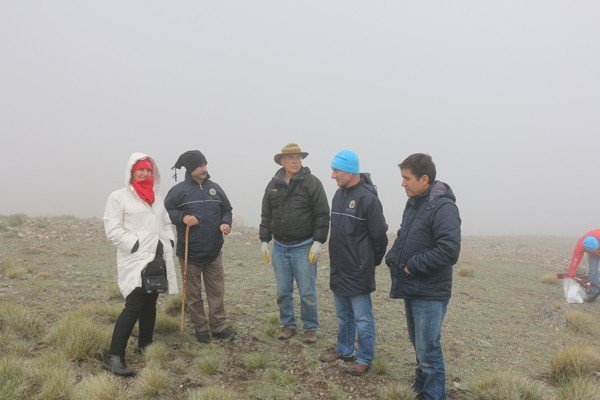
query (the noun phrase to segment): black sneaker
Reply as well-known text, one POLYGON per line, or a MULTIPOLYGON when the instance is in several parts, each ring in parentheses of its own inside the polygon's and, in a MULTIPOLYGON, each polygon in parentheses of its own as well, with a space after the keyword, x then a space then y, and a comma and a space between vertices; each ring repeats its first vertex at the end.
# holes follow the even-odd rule
POLYGON ((228 327, 225 328, 225 329, 220 332, 216 333, 213 333, 213 338, 223 340, 227 340, 232 341, 236 338, 237 334, 232 328, 228 327))
POLYGON ((107 355, 104 359, 102 363, 102 367, 107 370, 115 374, 122 376, 130 376, 134 375, 134 371, 129 368, 125 362, 124 358, 116 355, 107 355))
POLYGON ((208 331, 196 331, 195 334, 196 337, 199 342, 204 343, 210 343, 211 341, 210 335, 209 335, 208 331))

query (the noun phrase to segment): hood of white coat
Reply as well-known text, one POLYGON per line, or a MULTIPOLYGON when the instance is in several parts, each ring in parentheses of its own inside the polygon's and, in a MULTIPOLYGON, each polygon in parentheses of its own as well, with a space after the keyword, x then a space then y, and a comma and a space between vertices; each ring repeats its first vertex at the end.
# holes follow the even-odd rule
POLYGON ((152 162, 153 166, 154 188, 156 190, 160 183, 160 174, 157 166, 155 161, 149 156, 145 154, 140 152, 136 152, 131 155, 127 164, 126 172, 125 177, 126 175, 126 186, 130 186, 131 176, 131 170, 134 164, 139 160, 148 158, 152 162))

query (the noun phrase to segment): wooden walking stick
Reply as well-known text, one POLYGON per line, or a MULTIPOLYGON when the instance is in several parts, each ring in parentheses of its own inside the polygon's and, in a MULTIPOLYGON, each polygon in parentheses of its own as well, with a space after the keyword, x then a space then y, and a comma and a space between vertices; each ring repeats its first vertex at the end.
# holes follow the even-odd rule
POLYGON ((184 330, 184 315, 186 295, 187 278, 188 256, 188 243, 190 226, 186 226, 185 241, 184 261, 183 272, 183 283, 181 303, 181 311, 180 328, 180 332, 183 336, 184 330))

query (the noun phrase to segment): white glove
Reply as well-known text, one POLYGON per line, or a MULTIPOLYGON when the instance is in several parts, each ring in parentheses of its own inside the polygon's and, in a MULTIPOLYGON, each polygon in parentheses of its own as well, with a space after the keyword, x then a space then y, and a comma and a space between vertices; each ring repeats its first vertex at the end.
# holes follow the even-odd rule
POLYGON ((263 260, 265 264, 269 264, 271 261, 270 252, 268 242, 262 242, 261 247, 261 251, 263 256, 263 260))
POLYGON ((311 264, 316 265, 319 253, 323 245, 322 243, 315 241, 314 241, 309 252, 309 260, 311 264))

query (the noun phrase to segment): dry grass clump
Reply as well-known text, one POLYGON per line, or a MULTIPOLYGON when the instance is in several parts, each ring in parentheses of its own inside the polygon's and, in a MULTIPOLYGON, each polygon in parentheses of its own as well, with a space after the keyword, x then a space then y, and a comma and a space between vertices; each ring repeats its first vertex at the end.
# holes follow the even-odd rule
POLYGON ((462 266, 457 269, 457 272, 459 276, 464 277, 473 278, 475 273, 473 269, 469 267, 462 266))
POLYGON ((58 353, 48 353, 34 360, 30 368, 29 374, 30 378, 29 381, 30 389, 35 389, 36 399, 51 400, 67 400, 73 398, 76 379, 76 375, 68 360, 62 355, 58 353))
POLYGON ((552 285, 557 284, 560 282, 557 278, 555 274, 547 274, 540 277, 540 282, 546 284, 552 285))
POLYGON ((201 351, 197 365, 198 370, 202 373, 211 375, 216 374, 221 372, 223 366, 222 363, 223 357, 221 349, 217 346, 211 344, 201 351))
POLYGON ((468 400, 519 400, 523 399, 532 400, 548 400, 553 396, 545 386, 526 377, 515 374, 517 373, 501 371, 492 374, 487 377, 475 382, 469 391, 468 396, 468 400))
POLYGON ((154 331, 159 334, 166 334, 178 332, 180 328, 179 320, 175 318, 162 313, 157 312, 154 331))
POLYGON ((181 312, 181 295, 170 295, 165 298, 163 307, 165 314, 176 317, 180 316, 181 312))
POLYGON ((76 257, 79 255, 77 251, 71 248, 64 248, 60 253, 61 256, 72 257, 76 257))
POLYGON ((106 296, 107 300, 123 300, 123 296, 116 282, 112 282, 107 285, 106 292, 106 296))
POLYGON ((553 379, 560 382, 574 378, 587 376, 600 371, 600 350, 592 346, 576 346, 572 345, 561 349, 554 355, 550 362, 551 372, 553 379))
POLYGON ((188 396, 188 400, 234 400, 239 399, 238 395, 234 391, 216 386, 209 386, 202 389, 191 391, 188 396))
POLYGON ((15 261, 10 259, 4 259, 0 264, 0 270, 3 275, 11 279, 19 278, 27 272, 25 268, 15 263, 15 261))
POLYGON ((86 377, 78 386, 76 392, 76 398, 83 400, 132 400, 135 398, 131 389, 122 386, 118 378, 113 375, 106 372, 103 372, 97 375, 86 377))
POLYGON ((144 352, 146 360, 150 362, 154 361, 161 364, 166 361, 169 355, 169 351, 166 345, 160 342, 156 342, 148 346, 144 352))
POLYGON ((138 387, 139 391, 145 396, 150 397, 159 397, 167 394, 171 389, 172 383, 172 379, 168 371, 161 367, 160 363, 151 362, 139 373, 138 387))
POLYGON ((24 362, 20 358, 13 356, 5 356, 0 357, 0 399, 17 399, 25 395, 28 389, 28 385, 24 362))
POLYGON ((371 371, 375 374, 380 376, 383 375, 388 375, 390 372, 390 368, 389 363, 385 359, 378 357, 376 357, 373 361, 371 365, 371 371))
POLYGON ((9 215, 6 219, 5 224, 10 227, 14 227, 22 225, 27 221, 27 216, 24 214, 11 214, 13 215, 9 215))
POLYGON ((123 310, 123 304, 113 304, 101 302, 93 302, 82 305, 79 309, 72 311, 72 314, 84 318, 92 319, 95 322, 109 325, 113 325, 123 310))
POLYGON ((247 371, 254 371, 266 368, 269 364, 272 358, 272 354, 269 352, 253 352, 244 356, 244 365, 247 371))
POLYGON ((565 317, 568 326, 574 331, 579 333, 583 333, 592 334, 598 330, 599 324, 597 320, 591 315, 582 311, 578 310, 573 310, 568 313, 565 317))
POLYGON ((269 368, 264 371, 263 376, 268 380, 275 383, 286 385, 294 384, 298 382, 298 378, 297 376, 280 370, 275 368, 269 368))
POLYGON ((47 335, 46 340, 59 346, 71 360, 79 360, 100 359, 105 349, 107 349, 110 341, 110 332, 97 326, 92 320, 76 313, 69 313, 64 318, 57 322, 47 335))
POLYGON ((42 319, 32 310, 19 304, 9 303, 0 303, 0 332, 12 333, 22 338, 29 339, 36 339, 40 336, 44 329, 44 325, 42 319))
POLYGON ((395 384, 388 385, 380 389, 379 392, 380 398, 383 400, 417 400, 417 396, 410 386, 395 383, 395 384))
POLYGON ((558 400, 591 400, 600 399, 600 382, 595 378, 588 378, 576 378, 568 382, 558 390, 557 395, 558 400))

